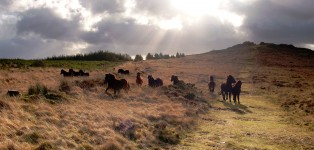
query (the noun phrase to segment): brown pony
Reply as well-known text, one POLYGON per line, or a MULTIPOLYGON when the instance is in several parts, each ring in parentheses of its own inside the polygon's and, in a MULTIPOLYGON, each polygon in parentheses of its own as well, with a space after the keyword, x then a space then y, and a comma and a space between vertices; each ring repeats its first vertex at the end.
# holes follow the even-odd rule
POLYGON ((118 94, 121 89, 124 89, 126 93, 127 93, 130 88, 129 84, 128 84, 127 80, 123 79, 117 80, 114 75, 109 73, 110 74, 106 74, 105 77, 104 84, 108 84, 108 86, 106 90, 104 91, 108 94, 110 93, 106 92, 109 90, 107 89, 113 89, 114 91, 115 96, 117 91, 118 91, 118 94))
POLYGON ((239 99, 240 95, 242 82, 240 80, 236 82, 236 83, 232 88, 232 93, 234 102, 236 103, 236 99, 238 99, 238 103, 240 103, 240 97, 239 99))
POLYGON ((140 71, 139 73, 138 71, 136 78, 136 82, 138 86, 141 86, 143 82, 141 75, 140 71))

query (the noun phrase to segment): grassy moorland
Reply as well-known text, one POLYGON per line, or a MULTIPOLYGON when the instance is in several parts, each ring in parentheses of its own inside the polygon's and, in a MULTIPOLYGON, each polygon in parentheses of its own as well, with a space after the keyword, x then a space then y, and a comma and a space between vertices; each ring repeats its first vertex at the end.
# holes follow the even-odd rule
POLYGON ((214 51, 204 54, 187 56, 183 58, 153 60, 115 64, 109 67, 101 68, 86 68, 90 73, 90 77, 75 77, 65 78, 60 75, 60 69, 67 68, 62 66, 50 67, 28 67, 24 68, 8 67, 0 71, 0 149, 314 149, 314 118, 313 113, 314 79, 313 52, 304 49, 300 49, 287 45, 259 44, 245 43, 220 51, 214 51), (118 78, 126 78, 130 84, 131 90, 127 93, 121 91, 118 97, 114 98, 104 93, 107 85, 103 85, 104 73, 115 72, 112 67, 130 69, 131 75, 120 75, 116 74, 118 78), (224 82, 229 74, 243 82, 241 100, 241 104, 225 101, 218 94, 220 84, 224 82), (148 88, 146 76, 150 74, 164 80, 164 86, 159 88, 148 88), (214 93, 209 93, 207 87, 210 75, 214 75, 217 86, 214 93), (138 71, 143 72, 144 86, 138 87, 135 83, 135 76, 138 71), (172 86, 170 80, 171 75, 176 75, 186 83, 179 86, 172 86), (17 89, 23 94, 16 97, 8 97, 6 93, 8 89, 17 89))

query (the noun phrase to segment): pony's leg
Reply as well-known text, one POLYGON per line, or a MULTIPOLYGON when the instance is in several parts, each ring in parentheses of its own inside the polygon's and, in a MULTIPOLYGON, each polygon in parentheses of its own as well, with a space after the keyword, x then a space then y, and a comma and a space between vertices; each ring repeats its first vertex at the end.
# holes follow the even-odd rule
POLYGON ((235 94, 231 94, 233 95, 233 99, 234 103, 236 103, 237 95, 235 94))
POLYGON ((240 94, 237 95, 238 101, 239 105, 240 103, 240 94))

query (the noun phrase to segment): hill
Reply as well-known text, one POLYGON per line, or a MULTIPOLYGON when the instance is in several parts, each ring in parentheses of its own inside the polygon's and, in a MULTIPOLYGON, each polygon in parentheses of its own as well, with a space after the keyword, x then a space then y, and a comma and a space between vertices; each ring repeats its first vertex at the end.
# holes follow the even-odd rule
POLYGON ((0 124, 0 149, 163 149, 314 149, 313 105, 314 87, 313 54, 311 50, 297 48, 293 46, 262 43, 258 44, 246 42, 223 50, 212 51, 204 54, 190 55, 183 58, 140 61, 138 62, 127 62, 114 67, 116 68, 130 69, 131 75, 120 75, 109 67, 105 69, 90 70, 90 77, 75 77, 65 78, 60 75, 60 68, 11 68, 0 71, 0 124), (241 97, 241 104, 222 100, 218 93, 220 84, 226 81, 226 77, 230 74, 243 82, 241 97), (106 87, 103 83, 103 75, 110 72, 116 74, 118 78, 126 78, 130 84, 131 90, 127 93, 121 91, 117 97, 113 98, 104 92, 106 87), (147 87, 147 74, 163 79, 165 87, 155 88, 147 87), (207 86, 209 75, 213 75, 217 86, 214 93, 209 93, 207 86), (170 75, 176 75, 187 84, 176 86, 171 85, 170 75), (141 72, 144 79, 144 86, 138 87, 135 83, 136 72, 141 72), (23 94, 17 97, 8 97, 6 93, 8 89, 17 89, 23 94))

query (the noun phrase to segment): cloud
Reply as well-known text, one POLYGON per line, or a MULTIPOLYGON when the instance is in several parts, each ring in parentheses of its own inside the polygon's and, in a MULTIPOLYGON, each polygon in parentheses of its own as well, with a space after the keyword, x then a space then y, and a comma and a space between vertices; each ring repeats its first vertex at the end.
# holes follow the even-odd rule
POLYGON ((71 20, 61 19, 58 15, 48 8, 39 8, 37 9, 31 9, 25 12, 21 15, 21 20, 18 21, 16 25, 17 29, 17 34, 22 36, 26 34, 37 34, 41 36, 42 38, 47 39, 64 40, 68 41, 71 40, 75 40, 75 39, 77 35, 76 35, 79 31, 79 26, 78 22, 75 17, 71 20))
POLYGON ((96 14, 99 13, 105 13, 103 12, 112 13, 120 13, 125 11, 124 2, 124 0, 91 0, 93 1, 87 0, 80 0, 80 1, 82 5, 83 6, 89 10, 93 11, 91 12, 96 14))
POLYGON ((239 10, 241 13, 246 14, 246 18, 244 21, 242 28, 249 36, 249 39, 256 41, 262 41, 282 43, 300 44, 301 43, 314 43, 314 27, 314 10, 310 7, 314 5, 314 1, 309 0, 305 0, 295 1, 290 0, 282 2, 267 0, 262 1, 258 1, 239 10))
POLYGON ((49 1, 33 1, 29 2, 0 0, 0 49, 0 58, 42 58, 54 55, 83 53, 100 50, 108 50, 120 53, 127 53, 131 55, 159 52, 172 54, 179 51, 188 54, 206 52, 213 49, 222 49, 249 40, 257 42, 263 42, 284 43, 298 45, 314 45, 314 39, 314 11, 311 7, 314 3, 310 0, 286 0, 285 2, 273 0, 238 0, 234 1, 224 0, 214 5, 210 14, 200 14, 207 9, 189 15, 183 10, 174 8, 173 3, 168 0, 97 0, 93 1, 77 0, 55 2, 49 1), (237 19, 238 15, 244 18, 236 27, 232 20, 237 19))

